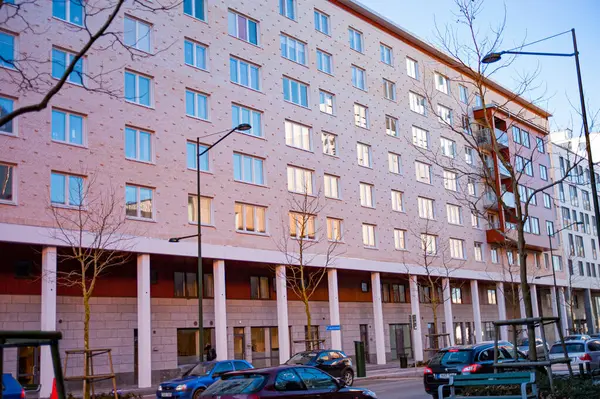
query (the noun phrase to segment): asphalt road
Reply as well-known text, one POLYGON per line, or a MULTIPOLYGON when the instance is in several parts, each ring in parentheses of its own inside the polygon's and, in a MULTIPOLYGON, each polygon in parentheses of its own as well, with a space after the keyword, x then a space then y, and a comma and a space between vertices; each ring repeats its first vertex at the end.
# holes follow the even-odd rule
POLYGON ((377 394, 378 399, 431 399, 431 397, 425 393, 423 386, 423 382, 421 378, 401 378, 397 379, 386 379, 365 381, 363 384, 361 381, 355 381, 354 386, 368 388, 377 394))

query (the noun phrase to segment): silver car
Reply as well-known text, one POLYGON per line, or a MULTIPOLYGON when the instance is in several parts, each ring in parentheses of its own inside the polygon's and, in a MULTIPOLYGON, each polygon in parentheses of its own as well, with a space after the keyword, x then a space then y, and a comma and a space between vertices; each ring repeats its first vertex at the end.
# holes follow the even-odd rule
MULTIPOLYGON (((536 350, 538 359, 545 359, 544 344, 542 340, 543 339, 537 338, 536 337, 535 342, 536 350)), ((527 339, 523 339, 519 344, 517 348, 520 351, 526 355, 528 355, 529 349, 529 340, 527 339)), ((547 344, 546 347, 548 348, 547 344)))
MULTIPOLYGON (((576 367, 580 364, 590 363, 591 368, 592 370, 600 368, 600 340, 594 339, 588 340, 574 340, 566 341, 565 343, 568 355, 571 359, 571 365, 576 367)), ((550 359, 564 358, 562 344, 559 342, 554 344, 550 350, 550 359)), ((555 368, 559 371, 563 370, 562 365, 555 368)), ((566 370, 566 364, 564 368, 566 370)), ((553 365, 553 370, 555 369, 553 365)))

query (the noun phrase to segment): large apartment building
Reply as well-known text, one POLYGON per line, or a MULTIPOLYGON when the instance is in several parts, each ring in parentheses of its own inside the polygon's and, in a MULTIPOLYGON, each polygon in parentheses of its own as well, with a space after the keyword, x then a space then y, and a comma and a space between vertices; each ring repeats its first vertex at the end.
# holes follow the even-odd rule
MULTIPOLYGON (((150 13, 126 8, 117 18, 125 44, 152 55, 134 60, 120 45, 105 51, 92 48, 47 109, 21 116, 0 128, 0 297, 0 324, 3 329, 57 329, 64 334, 61 350, 83 347, 81 294, 76 287, 65 287, 52 279, 66 250, 56 237, 51 209, 78 209, 80 188, 90 186, 97 193, 115 192, 133 237, 128 264, 113 269, 99 280, 92 299, 91 346, 112 348, 115 369, 122 381, 147 386, 198 357, 197 245, 194 238, 171 244, 169 238, 196 234, 196 170, 200 167, 204 270, 203 314, 206 340, 216 348, 218 358, 245 358, 260 366, 287 360, 291 353, 303 349, 309 327, 326 346, 354 353, 353 341, 364 341, 369 362, 385 363, 403 352, 416 362, 427 358, 434 318, 421 255, 448 249, 432 269, 444 300, 436 311, 450 343, 478 342, 493 337, 492 321, 525 314, 511 270, 518 258, 514 249, 504 244, 515 218, 511 178, 493 155, 487 158, 505 206, 485 196, 482 182, 466 180, 430 160, 426 153, 441 154, 452 162, 477 163, 472 150, 443 123, 460 124, 466 115, 482 146, 489 144, 492 136, 523 173, 519 189, 525 194, 552 179, 551 159, 545 144, 550 114, 489 80, 484 104, 471 85, 472 72, 457 67, 451 58, 354 0, 286 0, 250 1, 184 0, 182 6, 164 13, 150 13), (304 233, 318 252, 336 240, 339 253, 311 300, 313 326, 308 326, 301 302, 286 287, 280 239, 299 238, 290 199, 306 195, 320 199, 323 206, 304 233), (120 96, 88 92, 81 81, 109 66, 121 66, 105 78, 120 96), (205 148, 220 137, 214 134, 242 123, 251 123, 252 130, 234 133, 197 162, 197 136, 205 148), (459 193, 482 199, 478 214, 457 199, 459 193), (476 128, 487 112, 495 132, 476 128)), ((23 52, 48 58, 46 74, 50 77, 83 42, 85 34, 69 27, 82 25, 84 11, 76 3, 56 0, 26 9, 28 19, 44 29, 41 36, 7 23, 0 31, 4 60, 23 52)), ((565 303, 563 287, 556 293, 548 279, 533 279, 555 268, 561 287, 568 283, 563 257, 547 258, 548 230, 556 224, 555 201, 540 198, 531 208, 526 236, 532 271, 532 292, 536 314, 557 314, 555 294, 565 303)), ((24 383, 42 383, 42 396, 49 394, 51 379, 48 353, 27 349, 5 355, 5 369, 16 372, 24 383)), ((20 90, 5 77, 0 92, 0 106, 7 111, 39 99, 39 94, 20 90)), ((0 72, 7 77, 15 73, 8 62, 0 72)))

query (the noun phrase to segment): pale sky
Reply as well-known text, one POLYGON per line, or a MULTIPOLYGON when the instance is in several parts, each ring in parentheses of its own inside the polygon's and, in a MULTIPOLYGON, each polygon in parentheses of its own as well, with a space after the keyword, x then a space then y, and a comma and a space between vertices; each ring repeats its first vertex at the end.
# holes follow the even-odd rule
MULTIPOLYGON (((580 56, 583 82, 589 119, 600 110, 600 79, 593 73, 600 65, 600 0, 486 0, 484 12, 479 19, 479 28, 484 31, 495 25, 503 18, 505 5, 507 18, 502 49, 506 50, 517 46, 524 42, 530 42, 575 28, 580 56)), ((520 56, 515 62, 500 74, 495 75, 494 79, 507 88, 513 88, 519 76, 539 68, 540 73, 535 84, 541 87, 529 98, 536 98, 543 94, 545 100, 537 104, 553 114, 550 123, 551 131, 572 126, 575 135, 581 131, 581 118, 579 114, 579 98, 574 57, 567 58, 527 56, 520 56)), ((453 14, 457 9, 453 0, 358 0, 365 5, 421 38, 431 43, 436 44, 435 24, 442 27, 448 24, 456 24, 456 18, 453 14)), ((572 53, 572 39, 569 33, 522 50, 546 52, 572 53)), ((600 113, 594 130, 600 131, 600 113)))

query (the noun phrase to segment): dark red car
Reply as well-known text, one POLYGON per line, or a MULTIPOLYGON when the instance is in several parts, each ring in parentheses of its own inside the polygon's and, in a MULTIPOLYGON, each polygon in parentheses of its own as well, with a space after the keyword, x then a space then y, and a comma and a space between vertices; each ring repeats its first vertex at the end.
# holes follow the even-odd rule
POLYGON ((220 381, 215 382, 202 394, 202 398, 227 399, 248 399, 271 398, 283 399, 290 398, 313 398, 318 397, 322 399, 376 399, 375 393, 367 389, 346 387, 343 381, 334 378, 322 371, 313 367, 303 366, 283 366, 250 370, 228 373, 222 376, 220 381))

